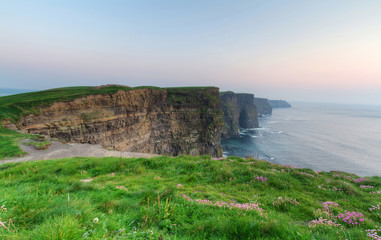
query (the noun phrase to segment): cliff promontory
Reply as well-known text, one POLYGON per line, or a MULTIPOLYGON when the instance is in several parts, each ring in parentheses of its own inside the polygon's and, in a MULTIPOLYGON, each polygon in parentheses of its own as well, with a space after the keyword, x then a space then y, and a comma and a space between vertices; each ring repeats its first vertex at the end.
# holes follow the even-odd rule
POLYGON ((254 98, 254 103, 256 106, 258 113, 259 116, 270 115, 272 114, 272 108, 270 104, 269 103, 268 99, 264 98, 254 98))
MULTIPOLYGON (((222 156, 222 149, 220 143, 220 138, 223 125, 222 111, 220 110, 219 89, 214 87, 196 88, 155 88, 144 87, 140 88, 123 89, 109 92, 102 89, 86 90, 88 92, 83 96, 68 100, 50 102, 49 104, 44 104, 44 100, 36 100, 39 93, 27 96, 35 101, 41 101, 36 109, 16 120, 16 128, 30 133, 47 135, 53 138, 68 142, 99 144, 106 148, 126 151, 174 155, 185 154, 208 154, 214 156, 222 156), (102 91, 102 94, 95 94, 102 91)), ((16 102, 11 106, 24 107, 30 103, 16 102)), ((13 125, 8 121, 3 121, 3 125, 13 125)), ((39 96, 43 97, 49 94, 41 92, 39 96)), ((70 96, 70 88, 64 92, 70 96)), ((61 96, 56 92, 53 96, 61 96)), ((86 91, 81 89, 75 91, 86 91)))
POLYGON ((268 101, 272 108, 291 108, 291 105, 287 102, 283 100, 268 100, 268 101))
POLYGON ((254 94, 235 93, 230 91, 220 93, 221 108, 224 114, 224 126, 222 132, 222 137, 229 137, 238 136, 240 132, 240 128, 251 128, 258 127, 258 116, 256 107, 254 104, 254 94))

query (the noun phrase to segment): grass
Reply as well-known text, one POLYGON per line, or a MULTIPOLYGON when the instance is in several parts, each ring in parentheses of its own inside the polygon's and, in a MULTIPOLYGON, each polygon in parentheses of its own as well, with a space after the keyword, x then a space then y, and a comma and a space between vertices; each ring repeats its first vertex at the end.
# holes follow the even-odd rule
POLYGON ((0 227, 0 239, 367 239, 367 229, 375 229, 381 224, 380 210, 376 208, 370 211, 371 207, 381 203, 381 194, 371 194, 381 190, 381 177, 370 177, 356 183, 357 176, 339 172, 323 172, 317 173, 309 169, 296 169, 249 158, 245 159, 234 157, 222 160, 212 160, 207 156, 197 157, 181 156, 176 158, 160 157, 151 159, 97 158, 76 158, 57 160, 16 163, 0 165, 0 205, 6 205, 0 211, 0 220, 8 228, 0 227), (346 211, 354 211, 362 213, 365 219, 364 224, 352 226, 345 223, 337 215, 346 211), (321 217, 341 226, 322 224, 312 227, 311 222, 321 217), (323 202, 334 202, 339 205, 324 210, 323 202), (371 186, 374 188, 361 188, 360 185, 371 186), (250 203, 253 208, 244 209, 250 203))
POLYGON ((49 141, 32 141, 34 140, 27 142, 22 143, 27 146, 33 146, 35 149, 40 150, 44 150, 48 148, 52 143, 49 141))
POLYGON ((3 128, 5 127, 0 126, 0 160, 5 158, 7 157, 11 157, 22 156, 26 154, 25 152, 21 150, 19 146, 19 141, 22 139, 30 137, 28 136, 9 129, 3 128))

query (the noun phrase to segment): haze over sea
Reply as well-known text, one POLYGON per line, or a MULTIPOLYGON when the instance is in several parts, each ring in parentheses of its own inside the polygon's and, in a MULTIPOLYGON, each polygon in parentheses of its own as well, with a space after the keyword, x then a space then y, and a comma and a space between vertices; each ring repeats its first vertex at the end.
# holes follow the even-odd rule
POLYGON ((365 176, 380 175, 381 171, 381 106, 347 105, 303 103, 294 103, 292 108, 284 109, 273 109, 272 116, 259 118, 260 129, 244 129, 239 138, 223 139, 222 143, 224 150, 224 155, 247 156, 254 156, 274 163, 304 168, 311 168, 318 171, 325 171, 338 170, 365 176))

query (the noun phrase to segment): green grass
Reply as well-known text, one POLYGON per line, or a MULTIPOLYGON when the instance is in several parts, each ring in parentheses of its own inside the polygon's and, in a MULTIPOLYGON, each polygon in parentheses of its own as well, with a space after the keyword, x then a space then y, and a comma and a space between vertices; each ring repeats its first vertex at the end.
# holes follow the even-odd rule
POLYGON ((0 165, 0 206, 5 205, 6 210, 0 210, 0 219, 8 229, 0 227, 0 239, 341 239, 367 239, 365 229, 373 229, 381 223, 380 210, 369 211, 370 206, 380 204, 381 194, 371 194, 370 191, 381 191, 381 177, 371 177, 360 183, 355 183, 356 175, 336 172, 328 173, 316 173, 309 169, 297 169, 276 165, 263 161, 233 157, 221 161, 211 160, 208 156, 198 157, 181 156, 176 158, 162 157, 150 159, 96 158, 76 158, 57 160, 16 163, 0 165), (324 215, 322 202, 333 201, 340 205, 331 209, 333 214, 346 211, 355 211, 363 213, 366 219, 365 224, 360 226, 349 226, 334 217, 329 218, 344 227, 321 226, 314 228, 309 227, 309 222, 324 215), (214 203, 223 201, 227 203, 258 203, 263 212, 201 204, 195 199, 208 200, 214 203), (280 202, 279 197, 298 201, 299 205, 280 202), (259 176, 268 177, 264 184, 255 178, 259 176), (373 186, 374 188, 360 188, 359 184, 373 186), (185 195, 194 201, 186 200, 185 195))
POLYGON ((19 141, 22 139, 30 137, 28 136, 9 129, 3 128, 5 127, 0 126, 0 160, 9 157, 21 156, 25 154, 27 154, 21 150, 19 146, 19 141))
POLYGON ((52 143, 49 141, 30 141, 28 142, 24 142, 23 144, 27 146, 33 146, 35 149, 40 150, 44 150, 48 148, 52 143))

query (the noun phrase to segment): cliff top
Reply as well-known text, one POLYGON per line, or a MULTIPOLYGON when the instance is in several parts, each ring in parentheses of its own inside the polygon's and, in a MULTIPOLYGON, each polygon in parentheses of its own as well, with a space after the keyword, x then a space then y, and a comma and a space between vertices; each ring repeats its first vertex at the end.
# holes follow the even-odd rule
POLYGON ((271 106, 271 107, 276 108, 289 108, 292 106, 289 103, 284 100, 268 100, 268 101, 271 106))
POLYGON ((17 121, 23 115, 31 113, 37 113, 39 106, 49 105, 58 101, 71 101, 85 96, 103 94, 113 94, 120 90, 125 90, 125 91, 141 89, 146 89, 165 90, 171 93, 184 92, 197 90, 218 89, 214 87, 179 87, 163 88, 151 86, 145 86, 131 87, 120 85, 103 85, 98 87, 88 86, 68 87, 45 90, 41 91, 24 93, 0 97, 0 121, 4 119, 9 119, 12 121, 17 121))
POLYGON ((219 92, 219 95, 222 96, 228 94, 245 95, 250 95, 254 96, 254 94, 252 93, 238 93, 231 91, 226 91, 224 92, 219 92))

